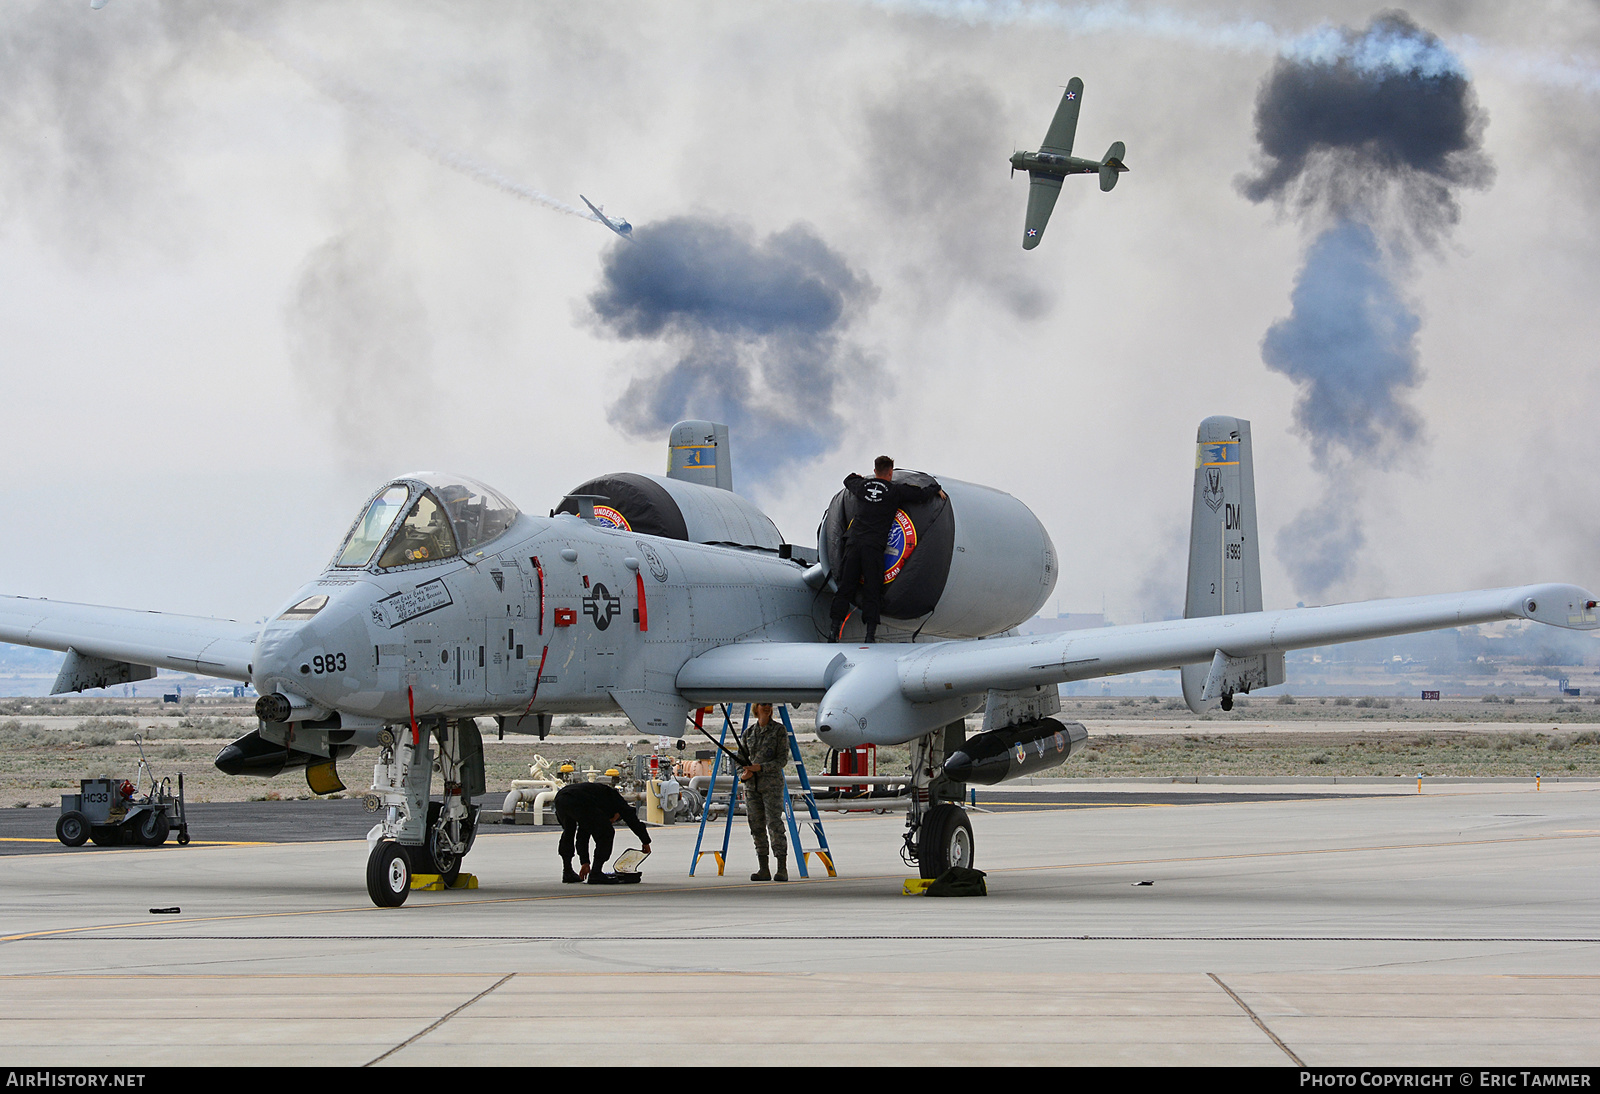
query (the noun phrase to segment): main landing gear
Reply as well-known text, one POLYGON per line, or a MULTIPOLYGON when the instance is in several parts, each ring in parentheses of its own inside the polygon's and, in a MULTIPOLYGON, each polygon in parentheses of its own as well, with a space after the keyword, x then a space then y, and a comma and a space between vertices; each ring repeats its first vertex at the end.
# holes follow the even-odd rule
POLYGON ((475 722, 470 719, 433 721, 425 729, 438 744, 437 758, 426 735, 414 741, 411 726, 401 727, 398 738, 392 729, 386 729, 380 740, 381 750, 371 789, 365 799, 369 811, 382 813, 382 819, 367 833, 370 850, 366 874, 368 894, 378 907, 399 907, 409 896, 413 874, 437 874, 450 887, 457 882, 463 861, 475 841, 478 808, 470 799, 484 792, 482 744, 475 722), (443 800, 430 800, 432 774, 436 769, 443 778, 443 800))
POLYGON ((965 739, 965 722, 957 721, 918 740, 912 747, 912 796, 901 855, 908 866, 915 866, 923 879, 937 878, 953 866, 972 868, 974 860, 974 842, 972 828, 965 809, 959 804, 965 798, 965 785, 949 781, 942 773, 945 756, 959 749, 965 739))

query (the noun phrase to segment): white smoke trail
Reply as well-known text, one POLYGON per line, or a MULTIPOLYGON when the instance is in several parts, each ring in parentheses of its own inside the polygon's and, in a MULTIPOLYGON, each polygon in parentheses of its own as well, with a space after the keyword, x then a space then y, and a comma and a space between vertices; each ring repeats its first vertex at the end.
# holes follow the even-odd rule
POLYGON ((1329 63, 1341 57, 1364 72, 1381 71, 1463 74, 1462 60, 1518 81, 1595 94, 1600 93, 1600 60, 1489 45, 1462 35, 1422 54, 1417 44, 1402 39, 1363 41, 1355 52, 1340 29, 1326 22, 1301 32, 1286 32, 1260 19, 1215 20, 1159 6, 1137 8, 1117 0, 1091 0, 1073 5, 1050 0, 850 0, 857 5, 898 15, 927 17, 974 26, 1047 28, 1077 35, 1122 34, 1243 54, 1275 54, 1313 63, 1329 63))
POLYGON ((367 92, 333 75, 321 58, 277 39, 240 30, 242 34, 262 47, 276 60, 304 78, 325 95, 350 108, 381 128, 392 133, 414 149, 440 165, 513 196, 584 220, 599 223, 599 219, 593 214, 510 178, 498 170, 448 146, 410 117, 367 92))

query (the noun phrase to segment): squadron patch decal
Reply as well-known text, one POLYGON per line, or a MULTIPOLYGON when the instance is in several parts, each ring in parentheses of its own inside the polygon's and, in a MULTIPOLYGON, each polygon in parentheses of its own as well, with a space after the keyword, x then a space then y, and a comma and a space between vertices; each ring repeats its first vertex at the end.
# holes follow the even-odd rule
POLYGON ((1224 497, 1224 492, 1221 482, 1221 472, 1219 467, 1207 467, 1205 471, 1206 483, 1202 498, 1210 509, 1215 513, 1223 503, 1224 497))
POLYGON ((917 534, 914 524, 903 510, 896 510, 895 521, 891 526, 885 552, 885 561, 883 583, 887 584, 895 580, 917 546, 917 534))
POLYGON ((667 567, 660 555, 651 545, 642 541, 636 541, 640 551, 653 578, 659 582, 665 583, 669 576, 667 567))
POLYGON ((596 504, 594 508, 595 517, 597 522, 613 528, 621 530, 632 531, 631 526, 623 514, 618 510, 610 506, 596 504))

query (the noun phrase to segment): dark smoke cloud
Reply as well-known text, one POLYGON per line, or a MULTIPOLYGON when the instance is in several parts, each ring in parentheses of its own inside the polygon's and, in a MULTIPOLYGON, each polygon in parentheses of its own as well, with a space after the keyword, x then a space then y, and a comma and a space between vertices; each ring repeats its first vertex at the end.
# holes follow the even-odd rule
POLYGON ((1302 593, 1320 595, 1350 576, 1363 535, 1352 480, 1367 470, 1387 467, 1422 441, 1425 423, 1405 397, 1422 379, 1416 338, 1421 322, 1406 303, 1402 287, 1415 249, 1435 247, 1459 218, 1458 190, 1488 186, 1494 174, 1481 142, 1487 121, 1460 61, 1434 36, 1397 11, 1378 15, 1364 31, 1327 29, 1299 41, 1278 61, 1258 92, 1255 126, 1262 159, 1256 177, 1239 179, 1240 191, 1253 202, 1272 201, 1318 235, 1310 245, 1291 297, 1292 314, 1271 327, 1261 344, 1264 363, 1297 383, 1295 421, 1327 479, 1324 498, 1281 531, 1276 548, 1302 593))
POLYGON ((1281 58, 1257 95, 1256 134, 1263 160, 1259 176, 1241 181, 1241 191, 1252 201, 1278 200, 1304 213, 1325 209, 1339 216, 1373 217, 1388 200, 1399 200, 1403 226, 1429 242, 1460 218, 1454 188, 1487 186, 1494 171, 1480 145, 1487 118, 1459 61, 1434 36, 1397 11, 1379 15, 1360 36, 1346 29, 1335 39, 1306 41, 1299 56, 1281 58))
POLYGON ((739 466, 760 479, 782 467, 820 456, 834 446, 844 426, 843 404, 861 381, 878 376, 875 364, 843 336, 854 319, 875 297, 876 290, 808 227, 798 224, 760 240, 746 227, 698 216, 680 216, 635 229, 632 242, 617 242, 606 255, 602 285, 588 301, 596 322, 619 339, 658 342, 672 359, 632 379, 608 411, 612 423, 629 434, 658 437, 679 419, 706 418, 727 422, 734 435, 739 466))
POLYGON ((1336 449, 1366 461, 1383 461, 1394 448, 1412 445, 1422 434, 1421 418, 1401 397, 1422 380, 1416 337, 1420 323, 1399 296, 1385 266, 1385 258, 1372 229, 1357 221, 1341 221, 1318 237, 1307 250, 1305 262, 1291 296, 1292 314, 1271 326, 1261 345, 1266 365, 1298 383, 1302 394, 1295 408, 1295 421, 1321 462, 1335 457, 1336 449))

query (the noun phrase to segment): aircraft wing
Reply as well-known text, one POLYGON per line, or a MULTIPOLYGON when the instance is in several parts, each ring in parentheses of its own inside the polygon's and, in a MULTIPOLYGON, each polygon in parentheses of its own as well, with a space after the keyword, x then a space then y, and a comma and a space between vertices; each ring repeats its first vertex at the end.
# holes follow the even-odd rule
POLYGON ((1039 244, 1061 189, 1063 181, 1059 178, 1042 175, 1031 175, 1023 245, 1024 249, 1033 249, 1039 244))
POLYGON ((259 626, 228 620, 107 607, 21 597, 0 597, 0 642, 64 651, 74 650, 78 659, 100 659, 106 662, 171 669, 245 681, 259 626))
POLYGON ((1063 155, 1071 155, 1081 103, 1083 84, 1081 78, 1073 77, 1069 82, 1039 151, 1063 155))
POLYGON ((1175 620, 1050 634, 909 645, 842 646, 806 643, 753 643, 725 645, 689 660, 679 672, 678 687, 692 702, 751 700, 768 695, 779 701, 820 701, 835 685, 862 669, 877 676, 892 672, 900 699, 912 703, 929 703, 951 698, 1210 662, 1218 651, 1234 658, 1509 619, 1522 618, 1569 629, 1600 630, 1594 594, 1572 585, 1546 584, 1483 591, 1175 620))

